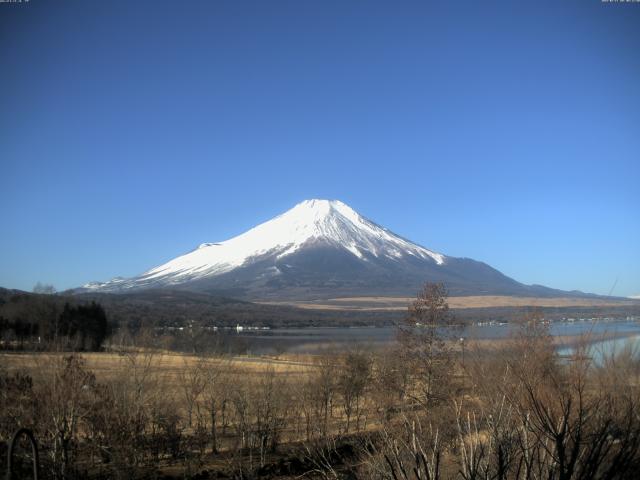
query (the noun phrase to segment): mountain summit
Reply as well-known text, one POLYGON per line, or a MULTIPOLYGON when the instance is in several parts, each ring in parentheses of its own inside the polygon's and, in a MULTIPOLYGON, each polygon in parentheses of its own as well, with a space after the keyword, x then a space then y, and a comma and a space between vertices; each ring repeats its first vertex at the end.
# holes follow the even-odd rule
POLYGON ((221 243, 204 243, 196 250, 143 274, 151 278, 172 274, 175 280, 197 276, 224 273, 268 255, 276 260, 280 260, 308 246, 322 244, 349 251, 357 258, 366 259, 370 256, 400 257, 404 255, 412 255, 422 258, 431 258, 439 264, 443 263, 443 256, 413 244, 399 237, 361 216, 347 205, 339 201, 317 200, 307 200, 281 215, 252 229, 241 235, 221 243))
POLYGON ((148 288, 167 287, 199 291, 223 292, 250 298, 322 298, 357 295, 413 295, 424 281, 441 281, 446 283, 452 294, 554 295, 554 290, 523 285, 483 263, 472 260, 445 256, 411 242, 367 219, 341 201, 312 199, 301 202, 286 212, 238 236, 220 243, 204 243, 192 251, 131 279, 117 278, 105 283, 91 283, 84 286, 84 290, 119 292, 148 288))

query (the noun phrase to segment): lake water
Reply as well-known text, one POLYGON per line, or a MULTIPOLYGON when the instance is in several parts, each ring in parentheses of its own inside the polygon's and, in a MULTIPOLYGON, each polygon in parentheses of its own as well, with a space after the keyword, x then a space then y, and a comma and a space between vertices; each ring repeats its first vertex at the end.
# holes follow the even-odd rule
MULTIPOLYGON (((634 333, 634 335, 599 341, 594 342, 587 347, 586 354, 593 359, 596 364, 603 364, 605 360, 621 353, 627 353, 636 358, 640 359, 640 335, 634 333)), ((566 346, 558 349, 558 354, 563 357, 568 357, 575 353, 575 349, 571 346, 566 346)))
MULTIPOLYGON (((358 343, 375 347, 391 343, 395 338, 395 328, 390 326, 386 327, 372 327, 326 327, 282 328, 267 330, 245 330, 236 333, 238 339, 246 343, 247 350, 253 354, 268 354, 280 352, 301 353, 312 353, 326 347, 333 346, 339 349, 358 343)), ((550 326, 550 333, 555 336, 575 336, 590 333, 594 341, 609 336, 629 338, 636 342, 640 342, 640 319, 626 319, 589 320, 570 322, 553 322, 550 326)), ((469 326, 457 331, 454 335, 469 339, 497 339, 509 337, 517 327, 510 324, 489 324, 469 326)), ((613 349, 622 345, 623 339, 605 341, 611 343, 603 343, 603 348, 613 349)), ((569 354, 569 347, 561 347, 558 351, 562 354, 569 354)))

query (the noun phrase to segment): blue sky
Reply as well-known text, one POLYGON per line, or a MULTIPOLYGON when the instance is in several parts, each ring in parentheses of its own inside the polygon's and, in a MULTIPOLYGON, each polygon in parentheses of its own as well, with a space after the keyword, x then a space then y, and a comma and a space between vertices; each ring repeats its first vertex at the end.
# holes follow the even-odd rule
POLYGON ((640 4, 602 3, 598 0, 515 2, 240 1, 190 2, 125 1, 87 2, 32 0, 26 3, 0 3, 0 286, 30 290, 38 280, 62 289, 93 281, 137 274, 206 242, 230 238, 308 198, 339 199, 393 231, 439 252, 482 260, 523 282, 607 294, 617 280, 614 295, 640 295, 640 4))

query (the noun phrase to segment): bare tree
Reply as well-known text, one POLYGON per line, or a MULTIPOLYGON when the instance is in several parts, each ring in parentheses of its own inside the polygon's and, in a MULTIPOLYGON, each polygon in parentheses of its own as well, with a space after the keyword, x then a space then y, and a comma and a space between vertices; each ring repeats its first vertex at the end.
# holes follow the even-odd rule
POLYGON ((218 427, 220 422, 225 429, 226 417, 226 411, 229 400, 229 392, 231 377, 231 362, 223 358, 218 358, 214 359, 209 359, 204 365, 204 385, 203 394, 205 406, 209 416, 212 447, 212 453, 217 453, 219 448, 218 441, 218 427))
POLYGON ((48 368, 47 382, 42 380, 39 393, 46 401, 47 414, 44 419, 46 423, 46 434, 52 445, 51 456, 52 473, 55 478, 65 479, 71 475, 74 462, 74 443, 77 438, 82 423, 89 414, 91 407, 89 400, 89 392, 95 388, 96 384, 95 376, 86 369, 84 360, 75 355, 58 358, 53 363, 52 368, 48 368))
POLYGON ((204 359, 198 359, 195 364, 191 364, 190 358, 183 358, 183 367, 180 371, 178 379, 182 395, 187 412, 187 422, 189 427, 193 428, 194 414, 198 423, 201 422, 201 414, 200 410, 202 402, 202 398, 206 384, 204 359))
POLYGON ((348 352, 338 374, 337 383, 337 391, 341 397, 342 401, 342 408, 346 418, 345 433, 348 433, 351 425, 351 420, 355 415, 356 423, 356 430, 358 430, 362 411, 364 398, 371 375, 371 359, 369 355, 361 350, 356 349, 348 352))
POLYGON ((395 413, 401 410, 410 385, 410 367, 408 363, 404 361, 401 349, 395 346, 384 350, 374 357, 373 375, 372 384, 371 395, 378 412, 380 420, 383 424, 389 422, 395 413))
POLYGON ((403 358, 413 369, 413 381, 415 388, 414 399, 425 406, 444 399, 448 396, 451 378, 452 360, 451 346, 447 343, 446 338, 449 334, 448 329, 453 328, 453 318, 450 313, 447 301, 448 293, 443 284, 437 283, 426 283, 415 299, 409 306, 407 315, 402 323, 398 325, 398 339, 401 346, 403 358))
POLYGON ((438 430, 429 423, 425 424, 424 417, 415 416, 404 416, 400 424, 393 426, 389 425, 384 427, 375 435, 371 435, 361 453, 365 460, 362 465, 363 477, 378 480, 436 480, 441 478, 441 467, 443 452, 438 430))
POLYGON ((304 389, 305 401, 308 409, 305 415, 307 419, 307 438, 314 434, 324 438, 329 434, 329 422, 332 412, 332 408, 336 389, 335 366, 335 356, 330 352, 326 352, 318 356, 313 371, 308 375, 304 389))

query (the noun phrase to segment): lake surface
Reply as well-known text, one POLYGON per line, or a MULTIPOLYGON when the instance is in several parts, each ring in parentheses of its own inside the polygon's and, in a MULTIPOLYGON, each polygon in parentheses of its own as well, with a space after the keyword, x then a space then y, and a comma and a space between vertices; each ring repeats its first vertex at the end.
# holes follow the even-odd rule
MULTIPOLYGON (((268 330, 243 330, 233 334, 246 344, 247 350, 253 354, 269 354, 282 352, 301 353, 312 353, 331 346, 339 349, 355 344, 362 344, 374 347, 388 344, 394 341, 396 333, 395 327, 324 327, 280 328, 268 330)), ((605 336, 614 336, 634 339, 640 343, 640 319, 624 319, 588 320, 568 322, 552 322, 549 328, 551 335, 573 337, 590 333, 594 340, 601 339, 605 336)), ((517 328, 516 324, 497 324, 471 325, 456 331, 454 335, 467 339, 497 339, 510 337, 517 328)), ((624 341, 618 338, 618 343, 605 344, 603 348, 613 349, 624 341)), ((560 347, 559 353, 568 354, 568 347, 560 347)))

